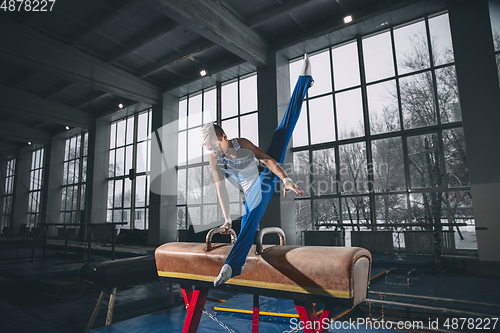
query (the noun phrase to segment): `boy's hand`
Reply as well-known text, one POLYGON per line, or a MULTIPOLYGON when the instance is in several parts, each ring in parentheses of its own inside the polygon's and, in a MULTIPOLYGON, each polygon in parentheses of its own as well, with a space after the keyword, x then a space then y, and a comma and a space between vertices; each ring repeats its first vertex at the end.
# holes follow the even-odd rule
POLYGON ((292 181, 287 181, 287 182, 284 188, 284 197, 286 197, 286 192, 290 190, 291 190, 297 194, 297 195, 302 196, 304 192, 303 191, 303 190, 292 181))
POLYGON ((232 223, 226 222, 221 226, 219 227, 222 228, 226 229, 226 231, 219 233, 222 234, 231 234, 230 229, 231 231, 232 225, 232 223))

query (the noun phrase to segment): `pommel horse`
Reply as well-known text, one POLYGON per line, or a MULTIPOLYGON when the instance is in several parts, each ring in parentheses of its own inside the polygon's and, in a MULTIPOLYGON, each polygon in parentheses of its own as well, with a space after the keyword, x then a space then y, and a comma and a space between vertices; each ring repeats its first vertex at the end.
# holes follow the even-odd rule
MULTIPOLYGON (((258 332, 259 314, 259 295, 293 300, 306 333, 327 332, 328 328, 323 329, 322 323, 329 322, 336 306, 352 308, 365 299, 370 277, 371 255, 368 250, 356 247, 335 247, 286 245, 285 234, 280 228, 264 228, 257 233, 257 242, 252 247, 246 260, 244 273, 227 281, 221 288, 254 295, 252 333, 258 332), (276 232, 280 237, 280 245, 262 245, 263 235, 276 232), (320 318, 318 318, 313 302, 325 304, 320 318)), ((214 234, 226 230, 221 228, 214 228, 207 234, 206 243, 171 242, 157 248, 155 254, 158 274, 161 280, 180 283, 187 312, 182 333, 193 333, 197 331, 208 293, 231 248, 229 244, 212 244, 211 239, 214 234)), ((231 240, 233 244, 237 235, 231 229, 231 240)))

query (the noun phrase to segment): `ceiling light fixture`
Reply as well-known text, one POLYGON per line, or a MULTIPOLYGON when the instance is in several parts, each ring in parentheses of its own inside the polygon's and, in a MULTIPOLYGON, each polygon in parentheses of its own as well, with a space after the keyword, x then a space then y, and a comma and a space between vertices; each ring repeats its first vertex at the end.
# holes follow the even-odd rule
POLYGON ((352 16, 350 15, 345 17, 344 18, 344 23, 350 23, 352 20, 352 16))
POLYGON ((121 109, 125 106, 121 103, 118 105, 120 109, 121 109))
POLYGON ((200 73, 201 76, 206 76, 207 72, 205 70, 201 70, 200 73))
POLYGON ((29 145, 33 144, 29 141, 26 143, 29 145))
POLYGON ((67 124, 65 127, 66 130, 69 130, 70 128, 67 124))

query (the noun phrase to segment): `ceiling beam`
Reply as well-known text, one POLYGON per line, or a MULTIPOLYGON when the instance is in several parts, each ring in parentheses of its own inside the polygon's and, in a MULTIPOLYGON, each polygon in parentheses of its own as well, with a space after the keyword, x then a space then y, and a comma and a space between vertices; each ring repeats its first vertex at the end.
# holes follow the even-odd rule
POLYGON ((111 7, 107 4, 105 3, 101 0, 90 0, 90 2, 92 2, 97 6, 106 10, 110 11, 111 9, 111 7))
POLYGON ((253 16, 247 20, 249 27, 253 29, 268 22, 289 14, 302 8, 306 6, 312 5, 315 3, 322 1, 323 0, 293 0, 283 5, 278 5, 253 16))
MULTIPOLYGON (((125 43, 110 35, 106 32, 102 31, 99 31, 96 33, 119 46, 124 47, 126 47, 126 43, 125 43)), ((90 54, 95 53, 93 52, 92 52, 90 47, 88 47, 78 46, 78 49, 83 49, 89 53, 90 54)), ((105 59, 105 57, 102 57, 102 59, 105 59)))
POLYGON ((248 23, 245 17, 244 17, 230 4, 226 1, 218 1, 221 5, 224 10, 228 11, 230 15, 232 15, 236 17, 243 23, 248 26, 248 23))
POLYGON ((265 40, 243 23, 236 17, 221 7, 221 5, 212 1, 200 0, 148 0, 148 4, 154 9, 158 11, 198 34, 213 42, 232 53, 256 66, 267 66, 268 46, 265 40))
POLYGON ((44 97, 47 99, 53 98, 54 97, 58 94, 62 92, 74 84, 76 83, 70 82, 65 81, 59 84, 48 92, 44 97))
POLYGON ((28 71, 27 73, 16 78, 15 82, 10 85, 13 89, 14 88, 18 87, 24 83, 25 83, 32 79, 38 75, 38 73, 32 71, 28 71))
MULTIPOLYGON (((359 28, 352 28, 360 22, 371 20, 380 15, 387 15, 384 17, 390 17, 390 13, 399 9, 421 2, 420 0, 378 0, 360 8, 355 11, 349 11, 348 14, 353 16, 353 22, 348 24, 344 23, 343 19, 346 12, 339 11, 337 15, 325 20, 317 22, 315 26, 309 27, 307 32, 301 33, 281 39, 278 44, 272 45, 275 50, 283 49, 293 45, 297 45, 302 42, 337 31, 341 34, 348 40, 354 38, 361 33, 359 28)), ((428 2, 438 11, 444 8, 441 1, 428 2)), ((310 50, 304 49, 305 53, 310 50)))
POLYGON ((0 152, 16 156, 20 148, 15 144, 14 144, 7 142, 2 141, 1 143, 0 141, 0 152))
POLYGON ((41 122, 37 123, 32 126, 34 128, 38 128, 51 123, 44 121, 41 122))
POLYGON ((15 89, 0 84, 0 110, 5 113, 30 119, 34 119, 83 128, 88 128, 89 124, 93 122, 94 116, 82 110, 79 110, 55 101, 48 100, 33 94, 15 89))
POLYGON ((191 45, 183 51, 181 55, 177 54, 172 55, 165 58, 155 64, 150 65, 140 71, 138 75, 141 79, 154 74, 159 71, 195 55, 208 49, 216 45, 208 41, 204 41, 193 45, 191 45))
POLYGON ((76 103, 73 107, 77 109, 79 109, 90 104, 99 100, 107 97, 111 97, 111 94, 107 93, 103 93, 98 91, 96 92, 92 92, 90 95, 76 103))
POLYGON ((126 43, 128 46, 124 49, 119 50, 110 55, 107 62, 112 63, 117 61, 129 54, 137 50, 143 46, 165 34, 179 26, 179 23, 174 23, 170 20, 165 22, 161 22, 151 29, 151 32, 143 33, 136 37, 126 43))
MULTIPOLYGON (((344 11, 346 13, 348 12, 346 8, 343 3, 342 4, 340 0, 336 0, 337 3, 344 11)), ((342 2, 344 2, 343 0, 342 2)))
POLYGON ((28 13, 25 14, 29 16, 21 23, 24 25, 28 27, 34 24, 35 20, 35 19, 39 17, 39 15, 35 15, 37 14, 33 11, 34 12, 28 13))
POLYGON ((31 127, 12 121, 6 122, 0 122, 0 138, 11 141, 28 142, 43 144, 49 144, 51 140, 51 134, 42 130, 31 127))
POLYGON ((86 54, 39 32, 26 28, 9 19, 3 18, 0 22, 0 29, 2 33, 2 46, 0 50, 0 59, 18 64, 24 68, 49 74, 70 82, 80 82, 92 85, 95 89, 132 100, 154 105, 161 102, 160 88, 152 83, 142 80, 134 75, 86 54))
POLYGON ((81 41, 95 32, 101 29, 130 8, 141 0, 129 0, 125 2, 113 0, 114 5, 107 14, 102 17, 99 17, 99 11, 92 12, 92 16, 88 21, 88 26, 92 26, 92 28, 88 30, 83 31, 76 37, 71 41, 70 45, 73 46, 77 45, 81 41), (98 20, 98 22, 95 21, 98 20))
MULTIPOLYGON (((190 83, 200 80, 200 78, 199 74, 191 76, 187 79, 180 82, 175 82, 171 85, 166 87, 164 90, 165 94, 172 90, 176 89, 190 83)), ((211 77, 216 76, 218 72, 219 73, 227 69, 246 63, 244 60, 237 59, 239 60, 237 61, 232 61, 230 62, 211 69, 211 77)), ((203 77, 202 80, 204 79, 203 77)))
POLYGON ((294 14, 295 13, 289 13, 288 15, 302 30, 303 31, 307 32, 307 28, 304 24, 299 21, 301 20, 298 20, 294 14))
POLYGON ((66 20, 74 24, 75 25, 79 26, 82 28, 86 29, 87 27, 86 25, 73 17, 68 13, 61 11, 54 11, 53 13, 58 16, 62 19, 66 20))

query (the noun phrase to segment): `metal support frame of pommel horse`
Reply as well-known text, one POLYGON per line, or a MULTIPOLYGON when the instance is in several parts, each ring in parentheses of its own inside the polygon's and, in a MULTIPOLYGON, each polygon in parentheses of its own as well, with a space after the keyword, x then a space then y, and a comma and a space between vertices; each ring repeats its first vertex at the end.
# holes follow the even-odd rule
MULTIPOLYGON (((258 232, 256 245, 252 247, 245 263, 246 269, 242 275, 233 278, 218 288, 253 294, 253 302, 252 333, 257 333, 259 326, 259 295, 289 299, 293 300, 305 333, 327 332, 334 311, 336 306, 353 307, 365 299, 368 285, 371 262, 371 255, 366 249, 357 248, 287 246, 284 233, 280 228, 266 228, 258 232), (262 245, 263 236, 268 233, 278 233, 280 240, 280 246, 262 245), (318 318, 313 302, 325 304, 322 313, 318 318)), ((187 313, 182 332, 187 333, 197 332, 209 291, 231 247, 227 244, 212 244, 211 239, 214 234, 226 230, 221 228, 216 228, 207 233, 207 243, 183 243, 177 242, 164 244, 157 249, 155 254, 158 273, 160 279, 180 283, 187 313)), ((237 236, 231 229, 231 239, 233 244, 237 236)))
MULTIPOLYGON (((193 333, 197 332, 209 290, 209 288, 203 287, 199 288, 181 284, 182 293, 184 300, 187 313, 183 328, 182 333, 193 333)), ((324 325, 325 323, 330 323, 331 317, 336 307, 330 304, 326 304, 319 319, 312 302, 306 302, 294 301, 301 323, 305 323, 303 328, 305 333, 327 333, 329 325, 324 325)), ((253 301, 252 333, 258 333, 259 325, 259 317, 260 307, 258 294, 253 294, 253 301)))

